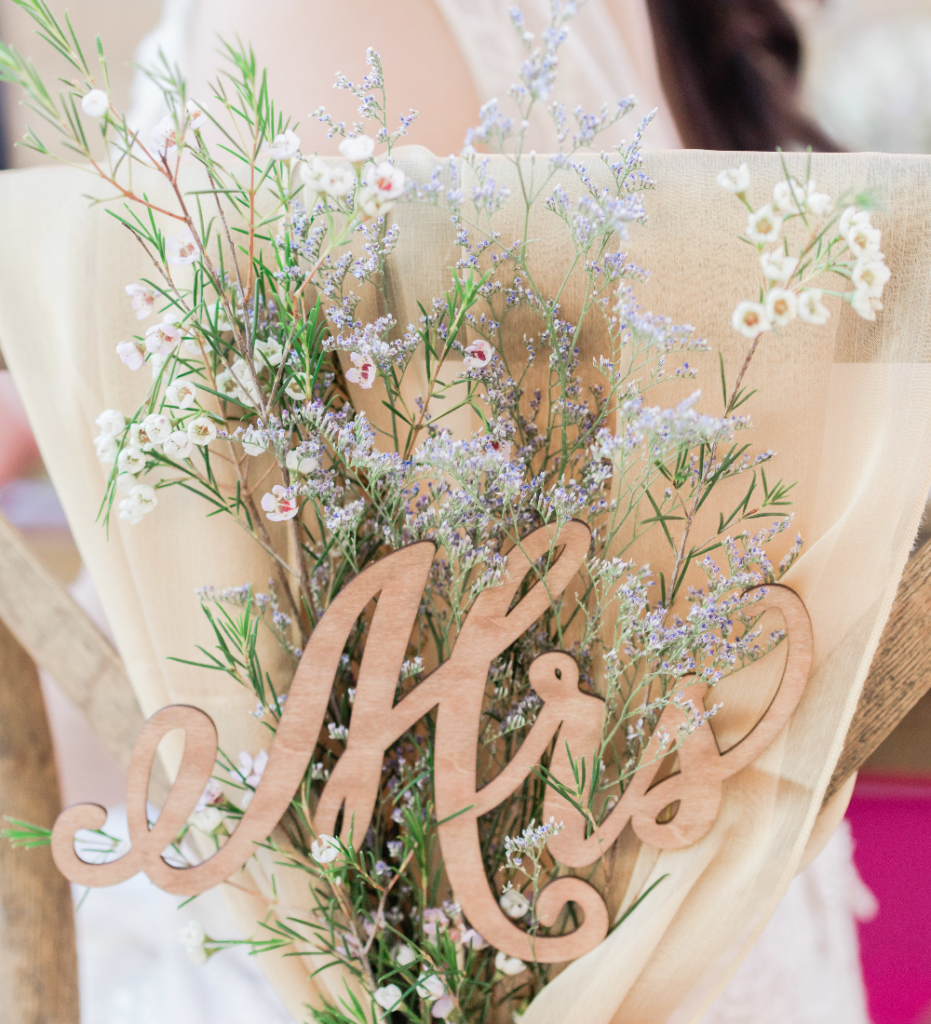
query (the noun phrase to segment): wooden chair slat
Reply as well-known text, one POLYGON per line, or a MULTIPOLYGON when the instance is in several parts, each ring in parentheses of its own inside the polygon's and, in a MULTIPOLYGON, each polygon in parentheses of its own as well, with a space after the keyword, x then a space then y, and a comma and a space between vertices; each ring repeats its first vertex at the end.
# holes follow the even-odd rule
POLYGON ((931 686, 931 542, 922 546, 906 565, 891 612, 875 655, 841 754, 824 798, 825 803, 880 745, 931 686))
MULTIPOLYGON (((15 849, 4 840, 0 845, 0 1021, 11 1024, 79 1024, 79 1006, 74 921, 70 886, 54 865, 49 848, 15 849)), ((41 687, 34 663, 7 628, 0 623, 0 809, 4 815, 50 828, 61 808, 55 761, 41 687)))

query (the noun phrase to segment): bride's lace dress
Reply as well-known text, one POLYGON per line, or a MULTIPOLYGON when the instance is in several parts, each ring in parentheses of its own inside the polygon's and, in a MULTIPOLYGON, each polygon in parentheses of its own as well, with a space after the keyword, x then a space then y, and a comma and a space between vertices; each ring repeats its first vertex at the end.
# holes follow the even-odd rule
MULTIPOLYGON (((872 915, 876 904, 855 870, 849 829, 845 821, 815 860, 795 880, 753 949, 705 1016, 702 1024, 870 1024, 859 962, 856 919, 872 915)), ((576 21, 560 60, 560 97, 571 107, 598 109, 605 100, 635 94, 643 111, 663 102, 641 0, 613 0, 619 9, 627 4, 622 20, 608 5, 610 0, 590 0, 576 21)), ((523 60, 523 50, 506 17, 506 0, 435 0, 462 52, 482 101, 506 94, 513 70, 523 60)), ((160 51, 184 69, 197 0, 165 0, 163 22, 141 45, 136 57, 140 64, 154 63, 160 51)), ((160 93, 138 74, 133 93, 133 127, 145 131, 163 116, 160 93)), ((209 970, 202 974, 198 1021, 233 1020, 207 992, 217 980, 209 970)), ((647 135, 653 148, 676 148, 679 143, 670 117, 661 113, 647 135)), ((542 151, 551 147, 552 126, 545 115, 532 124, 532 144, 542 151)), ((121 915, 125 928, 148 934, 150 924, 141 901, 138 915, 121 915)), ((522 6, 530 21, 547 17, 549 0, 523 0, 522 6)), ((98 945, 87 927, 79 931, 85 957, 98 945)), ((114 1024, 123 1018, 94 1011, 89 1018, 96 1024, 114 1024)), ((249 986, 249 1020, 257 1015, 258 987, 249 986)), ((267 989, 269 1020, 281 1013, 276 997, 267 989)), ((106 988, 106 972, 98 972, 94 989, 106 988)), ((244 957, 237 971, 256 970, 244 957)), ((240 36, 248 38, 248 25, 237 25, 240 36)))

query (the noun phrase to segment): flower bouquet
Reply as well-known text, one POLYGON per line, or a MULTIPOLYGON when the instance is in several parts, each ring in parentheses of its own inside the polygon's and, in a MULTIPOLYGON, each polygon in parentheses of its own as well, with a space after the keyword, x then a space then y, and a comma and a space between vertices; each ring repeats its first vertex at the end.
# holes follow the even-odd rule
MULTIPOLYGON (((799 596, 778 582, 799 558, 803 540, 791 531, 791 485, 770 470, 776 452, 746 440, 755 392, 745 381, 754 356, 795 321, 821 327, 841 302, 873 321, 889 276, 866 194, 832 197, 784 165, 768 203, 754 207, 748 166, 722 171, 717 182, 746 208, 746 259, 759 265, 759 291, 735 306, 732 325, 747 345, 735 373, 694 328, 644 310, 636 295, 650 275, 627 255, 627 239, 645 226, 652 180, 642 165, 643 117, 629 142, 614 143, 632 99, 588 113, 551 102, 559 57, 576 5, 556 3, 539 41, 512 10, 527 56, 506 104, 486 103, 460 157, 439 162, 397 147, 417 113, 390 122, 383 67, 372 49, 363 81, 336 80, 359 100, 359 122, 348 126, 317 110, 338 155, 304 152, 300 124, 276 109, 264 72, 247 46, 224 44, 225 67, 207 97, 189 95, 184 79, 168 64, 150 72, 169 113, 146 139, 110 103, 103 48, 93 71, 67 20, 60 23, 41 0, 18 0, 77 76, 55 99, 16 51, 0 47, 0 71, 108 192, 98 199, 144 251, 152 271, 124 288, 144 330, 115 344, 113 357, 146 382, 139 405, 98 415, 102 529, 145 530, 183 490, 261 551, 267 576, 197 594, 213 643, 173 657, 248 691, 268 742, 248 752, 227 748, 204 711, 174 704, 151 717, 134 754, 128 798, 132 850, 99 856, 106 815, 91 804, 67 809, 49 839, 61 870, 84 885, 113 884, 141 870, 167 891, 188 896, 251 872, 260 874, 272 909, 246 943, 257 953, 298 955, 318 985, 309 1018, 323 1022, 529 1019, 561 966, 588 954, 661 893, 667 874, 639 886, 632 867, 639 846, 677 850, 700 841, 716 822, 725 781, 766 752, 800 702, 811 665, 811 623, 799 596), (734 746, 720 753, 708 721, 722 709, 716 688, 771 664, 779 691, 734 746), (155 820, 146 808, 147 779, 161 739, 181 727, 187 736, 171 794, 155 820), (448 261, 400 271, 406 217, 423 231, 451 229, 448 261), (524 144, 531 111, 543 105, 553 120, 555 151, 543 158, 524 144), (712 386, 668 403, 702 368, 712 386), (558 240, 558 260, 540 245, 540 236, 558 240)), ((191 956, 203 961, 232 942, 186 929, 191 956)), ((33 131, 24 144, 56 156, 33 131)))

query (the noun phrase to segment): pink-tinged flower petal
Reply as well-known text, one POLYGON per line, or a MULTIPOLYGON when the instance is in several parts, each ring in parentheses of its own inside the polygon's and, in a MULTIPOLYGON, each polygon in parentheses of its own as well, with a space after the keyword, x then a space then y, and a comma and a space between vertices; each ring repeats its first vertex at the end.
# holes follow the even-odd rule
POLYGON ((116 347, 116 351, 122 361, 129 369, 134 371, 139 369, 144 364, 145 356, 145 349, 142 343, 135 341, 121 341, 116 347))
POLYGON ((483 339, 478 339, 470 344, 464 351, 466 369, 471 371, 476 370, 482 370, 490 363, 493 352, 492 346, 488 342, 483 339))
POLYGON ((132 307, 136 312, 137 319, 143 319, 147 317, 151 314, 153 308, 155 296, 151 289, 146 286, 136 283, 125 285, 125 292, 131 297, 132 303, 132 307))
POLYGON ((275 485, 270 492, 266 492, 261 499, 261 505, 269 521, 286 521, 291 519, 297 514, 298 508, 297 498, 291 494, 288 490, 280 485, 275 485))
POLYGON ((373 385, 376 375, 376 366, 372 360, 353 351, 351 358, 355 366, 346 372, 347 381, 354 383, 365 389, 370 389, 373 385))
POLYGON ((184 265, 191 264, 200 257, 200 251, 191 230, 185 225, 176 236, 169 236, 166 242, 166 252, 167 262, 172 265, 184 265))

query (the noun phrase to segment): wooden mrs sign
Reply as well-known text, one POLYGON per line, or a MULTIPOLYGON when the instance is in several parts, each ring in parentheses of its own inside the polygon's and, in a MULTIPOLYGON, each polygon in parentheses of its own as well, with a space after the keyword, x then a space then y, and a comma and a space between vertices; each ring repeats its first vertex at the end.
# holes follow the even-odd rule
MULTIPOLYGON (((523 959, 554 963, 576 959, 604 940, 609 924, 607 908, 596 889, 576 877, 559 877, 543 889, 535 911, 545 927, 555 924, 569 900, 575 903, 585 919, 571 934, 533 939, 503 914, 483 870, 477 820, 509 797, 525 780, 558 734, 551 770, 561 781, 571 781, 566 743, 575 759, 590 761, 601 740, 603 701, 579 690, 577 666, 571 655, 557 652, 540 655, 530 666, 530 681, 544 705, 515 756, 488 785, 476 791, 478 736, 489 665, 525 632, 568 587, 589 550, 591 532, 577 520, 566 524, 551 546, 551 527, 537 528, 508 554, 502 583, 479 594, 464 622, 451 657, 395 705, 396 686, 435 551, 433 544, 421 542, 395 552, 367 568, 338 594, 314 631, 300 660, 262 779, 236 830, 221 849, 196 867, 177 868, 161 857, 188 819, 214 769, 218 738, 212 720, 199 709, 182 705, 166 707, 149 719, 136 744, 129 771, 127 809, 131 851, 106 865, 81 861, 73 846, 77 831, 103 827, 107 812, 95 803, 67 808, 56 821, 51 845, 56 864, 69 880, 87 886, 112 885, 143 870, 156 885, 173 894, 191 896, 223 882, 243 866, 284 815, 303 778, 321 731, 338 663, 351 629, 370 601, 379 596, 359 670, 348 741, 322 793, 313 824, 316 834, 332 834, 343 809, 343 840, 361 846, 375 807, 385 752, 422 717, 435 709, 435 798, 439 837, 451 888, 469 922, 492 946, 523 959), (146 813, 147 786, 159 741, 176 727, 186 730, 185 747, 179 773, 156 823, 149 829, 146 813), (549 550, 561 549, 546 574, 511 608, 522 582, 549 550)), ((587 837, 583 818, 551 789, 545 798, 544 813, 564 822, 566 828, 549 843, 554 857, 575 868, 593 863, 629 822, 641 841, 658 848, 679 848, 700 840, 712 826, 720 806, 723 781, 755 760, 772 742, 795 709, 806 684, 812 658, 812 629, 802 601, 786 587, 770 586, 755 608, 780 610, 788 633, 788 657, 779 690, 763 716, 746 737, 722 755, 708 726, 695 730, 679 749, 680 771, 652 785, 661 759, 660 731, 674 735, 686 716, 675 704, 666 707, 646 753, 648 767, 638 772, 595 836, 587 837), (670 821, 659 824, 660 811, 677 800, 680 808, 670 821)), ((707 686, 693 681, 689 691, 699 708, 707 686)))

